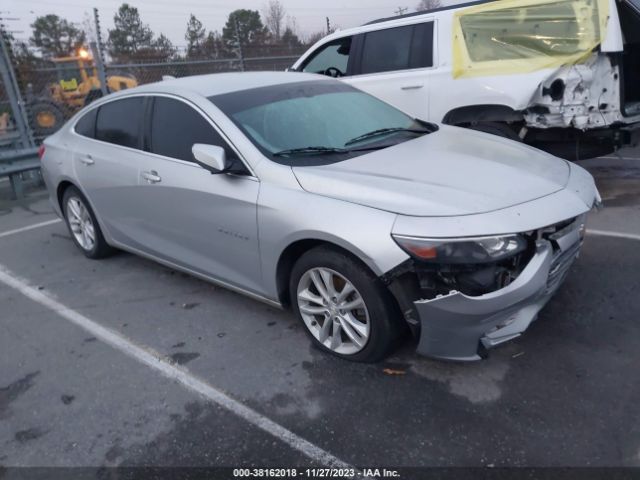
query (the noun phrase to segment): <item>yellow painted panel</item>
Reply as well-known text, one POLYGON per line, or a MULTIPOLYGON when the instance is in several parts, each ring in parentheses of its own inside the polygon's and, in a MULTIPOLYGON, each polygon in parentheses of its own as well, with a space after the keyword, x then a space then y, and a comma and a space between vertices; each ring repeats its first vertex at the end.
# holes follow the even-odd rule
POLYGON ((63 90, 66 91, 77 90, 78 88, 78 84, 77 79, 73 78, 69 80, 60 80, 60 84, 63 90))
POLYGON ((609 4, 608 0, 501 0, 479 5, 455 12, 453 22, 453 78, 524 73, 580 62, 588 56, 605 38, 609 4))

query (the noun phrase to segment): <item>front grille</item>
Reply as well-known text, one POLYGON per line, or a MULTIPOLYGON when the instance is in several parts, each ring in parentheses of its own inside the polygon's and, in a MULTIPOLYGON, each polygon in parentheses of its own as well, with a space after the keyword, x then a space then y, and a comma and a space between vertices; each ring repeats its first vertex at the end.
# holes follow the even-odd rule
POLYGON ((578 255, 582 244, 582 242, 577 242, 568 249, 569 250, 558 252, 552 262, 549 275, 547 281, 547 285, 546 292, 549 293, 555 290, 566 277, 571 266, 578 255))

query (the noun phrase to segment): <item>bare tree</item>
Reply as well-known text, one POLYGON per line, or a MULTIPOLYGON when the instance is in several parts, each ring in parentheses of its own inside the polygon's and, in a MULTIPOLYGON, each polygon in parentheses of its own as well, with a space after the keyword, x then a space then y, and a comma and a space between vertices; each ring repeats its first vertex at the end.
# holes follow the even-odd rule
POLYGON ((95 31, 94 24, 95 26, 93 15, 88 12, 90 11, 84 11, 83 15, 82 24, 82 28, 86 35, 86 40, 89 42, 97 42, 97 35, 95 31))
POLYGON ((276 42, 280 40, 282 32, 283 22, 286 16, 286 11, 283 4, 278 0, 269 0, 268 4, 264 8, 263 12, 265 24, 273 36, 276 42))
POLYGON ((434 9, 439 8, 442 6, 442 2, 439 0, 421 0, 417 6, 416 11, 430 10, 434 9))
POLYGON ((187 47, 187 57, 199 57, 202 53, 202 48, 206 38, 206 32, 202 22, 197 19, 194 14, 191 14, 187 25, 187 29, 185 35, 185 40, 188 42, 187 47))
POLYGON ((284 29, 288 29, 292 31, 295 35, 299 36, 300 34, 300 30, 298 24, 297 18, 296 17, 291 15, 287 15, 286 18, 286 28, 284 29))
POLYGON ((322 31, 318 31, 306 34, 303 38, 303 43, 306 45, 312 45, 326 36, 327 34, 325 30, 320 30, 322 31))

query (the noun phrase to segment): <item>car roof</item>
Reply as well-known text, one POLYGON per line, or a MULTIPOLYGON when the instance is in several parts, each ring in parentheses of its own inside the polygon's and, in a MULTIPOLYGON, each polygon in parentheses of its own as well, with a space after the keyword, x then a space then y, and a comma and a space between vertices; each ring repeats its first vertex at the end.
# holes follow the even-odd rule
POLYGON ((480 4, 492 2, 498 0, 477 0, 454 4, 428 9, 426 9, 407 14, 383 18, 371 21, 363 25, 365 26, 371 25, 407 18, 444 11, 458 9, 480 4))
POLYGON ((135 88, 126 92, 135 93, 151 92, 160 93, 172 93, 176 89, 189 90, 197 94, 207 97, 274 85, 278 85, 308 81, 317 81, 322 80, 331 81, 331 78, 321 75, 297 72, 233 72, 229 73, 222 73, 192 76, 173 79, 169 79, 135 88))
POLYGON ((443 6, 432 9, 422 10, 412 13, 374 20, 360 26, 353 27, 342 30, 338 30, 318 40, 314 47, 342 38, 359 34, 361 33, 374 31, 396 26, 404 26, 403 21, 411 21, 420 22, 422 16, 426 19, 431 20, 434 13, 449 11, 453 11, 475 5, 498 1, 500 0, 471 0, 471 1, 443 6))

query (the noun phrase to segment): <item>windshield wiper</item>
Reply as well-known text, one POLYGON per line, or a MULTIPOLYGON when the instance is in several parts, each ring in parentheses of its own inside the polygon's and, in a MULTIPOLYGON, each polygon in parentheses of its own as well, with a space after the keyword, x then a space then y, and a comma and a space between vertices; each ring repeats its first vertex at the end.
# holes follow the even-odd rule
POLYGON ((343 149, 334 147, 316 146, 310 146, 298 148, 288 149, 276 152, 271 155, 276 156, 286 156, 301 153, 299 154, 312 153, 348 153, 348 151, 343 149))
POLYGON ((384 144, 386 145, 375 145, 362 147, 360 148, 348 149, 333 147, 311 146, 284 150, 271 154, 274 156, 286 156, 298 154, 298 153, 303 154, 307 153, 314 154, 320 154, 324 153, 335 154, 346 154, 356 152, 379 150, 391 147, 392 145, 384 144))
POLYGON ((346 142, 344 146, 348 146, 359 142, 366 139, 390 133, 399 132, 419 133, 422 134, 431 133, 431 130, 427 129, 404 128, 402 127, 395 127, 391 128, 383 128, 372 131, 356 137, 346 142))

